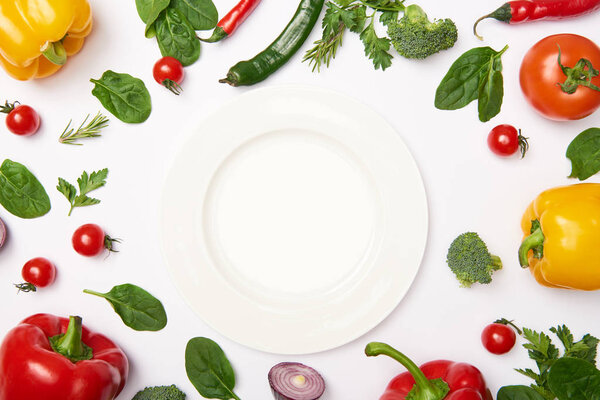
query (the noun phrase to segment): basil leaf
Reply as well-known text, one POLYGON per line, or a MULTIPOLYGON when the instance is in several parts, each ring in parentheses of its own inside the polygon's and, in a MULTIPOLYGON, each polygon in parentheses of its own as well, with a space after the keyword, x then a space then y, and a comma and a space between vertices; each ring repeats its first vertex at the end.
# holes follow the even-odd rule
POLYGON ((567 148, 566 157, 571 160, 572 166, 572 171, 568 178, 577 178, 581 181, 585 180, 600 171, 600 128, 591 128, 582 132, 576 136, 567 148))
POLYGON ((185 17, 180 14, 176 9, 169 8, 160 15, 155 24, 158 44, 162 55, 173 57, 179 60, 183 66, 188 66, 197 61, 200 55, 200 42, 197 38, 195 32, 185 17))
POLYGON ((194 30, 209 30, 214 28, 218 21, 218 11, 214 4, 211 0, 171 0, 171 7, 177 9, 188 21, 194 30))
POLYGON ((478 95, 478 108, 479 118, 481 122, 486 122, 495 116, 500 112, 503 98, 503 87, 502 64, 500 59, 492 56, 490 62, 490 66, 489 70, 485 75, 481 77, 478 95))
POLYGON ((545 400, 545 398, 535 390, 531 387, 520 385, 513 386, 507 386, 501 387, 497 394, 497 400, 545 400))
POLYGON ((152 109, 150 95, 143 81, 130 75, 118 73, 108 70, 102 76, 99 80, 91 79, 90 81, 95 84, 92 94, 99 99, 103 106, 116 117, 120 120, 127 123, 141 123, 148 119, 152 109))
POLYGON ((202 396, 206 398, 227 400, 232 399, 240 399, 232 392, 235 385, 235 375, 230 363, 219 345, 210 339, 202 337, 197 337, 190 340, 187 344, 185 352, 185 362, 186 372, 190 381, 202 396))
POLYGON ((164 328, 167 323, 167 316, 164 308, 161 302, 145 290, 133 284, 124 284, 113 287, 108 293, 101 293, 86 289, 83 292, 104 298, 111 304, 115 311, 121 318, 125 325, 137 331, 158 331, 164 328))
POLYGON ((600 371, 592 364, 586 361, 579 359, 567 357, 563 357, 555 362, 551 368, 548 375, 548 383, 551 390, 559 400, 596 400, 600 399, 600 371))
POLYGON ((146 23, 146 35, 148 38, 148 33, 149 29, 162 11, 166 9, 170 5, 170 0, 136 0, 136 6, 138 14, 143 22, 146 23))
POLYGON ((23 164, 6 159, 0 167, 0 203, 10 213, 18 217, 27 219, 40 217, 46 214, 51 208, 51 204, 48 196, 43 186, 31 172, 23 164))

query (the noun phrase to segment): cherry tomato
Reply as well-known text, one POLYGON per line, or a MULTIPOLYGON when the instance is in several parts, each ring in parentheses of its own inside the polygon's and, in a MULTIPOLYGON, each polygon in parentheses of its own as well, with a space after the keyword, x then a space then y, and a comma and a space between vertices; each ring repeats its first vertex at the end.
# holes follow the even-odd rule
POLYGON ((114 239, 107 235, 105 233, 101 227, 95 224, 86 224, 79 227, 74 233, 72 237, 72 244, 75 251, 81 255, 90 257, 95 256, 103 252, 105 249, 112 252, 116 252, 113 248, 113 242, 119 242, 119 239, 114 239))
POLYGON ((483 346, 490 352, 494 354, 504 354, 510 351, 514 347, 516 340, 516 335, 514 329, 504 324, 498 323, 493 323, 486 326, 482 332, 481 339, 483 346))
POLYGON ((40 124, 40 118, 37 112, 29 106, 25 105, 19 105, 13 108, 11 107, 6 118, 6 125, 9 131, 17 135, 24 136, 32 135, 38 131, 40 124))
POLYGON ((26 262, 22 269, 22 277, 27 283, 16 285, 19 290, 27 292, 28 291, 36 291, 36 288, 49 286, 54 282, 56 275, 56 269, 53 263, 47 259, 42 257, 37 257, 26 262))
POLYGON ((180 61, 172 57, 163 57, 155 63, 153 70, 154 79, 160 84, 164 86, 178 96, 182 90, 180 86, 184 78, 184 70, 180 61))
POLYGON ((520 148, 522 159, 529 148, 527 139, 521 135, 520 131, 511 125, 505 124, 494 127, 490 132, 487 139, 490 150, 496 154, 502 156, 509 156, 515 154, 520 148))
MULTIPOLYGON (((559 63, 559 46, 561 57, 560 63, 565 67, 572 68, 582 59, 588 60, 595 69, 600 68, 600 48, 589 39, 575 34, 558 34, 544 38, 533 46, 526 54, 522 62, 520 70, 520 84, 527 101, 542 115, 553 120, 575 120, 583 118, 594 112, 600 105, 600 91, 584 86, 578 86, 572 94, 566 93, 559 84, 564 84, 567 78, 559 63)), ((591 85, 600 86, 600 76, 591 77, 591 85)), ((590 72, 588 67, 584 67, 584 72, 590 72)))

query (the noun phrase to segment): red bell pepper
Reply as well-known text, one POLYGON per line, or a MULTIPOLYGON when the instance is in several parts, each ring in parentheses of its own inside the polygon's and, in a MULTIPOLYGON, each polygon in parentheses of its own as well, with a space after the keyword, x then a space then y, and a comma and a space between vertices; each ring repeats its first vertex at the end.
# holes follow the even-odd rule
POLYGON ((123 351, 105 336, 91 332, 82 326, 81 317, 62 318, 47 314, 36 314, 24 320, 7 334, 0 348, 0 400, 112 400, 120 393, 124 386, 128 375, 128 361, 123 351))
POLYGON ((458 363, 446 360, 440 360, 428 362, 419 367, 403 354, 384 343, 372 342, 367 345, 365 351, 367 356, 387 355, 401 363, 408 371, 397 375, 388 385, 380 400, 405 400, 408 396, 412 400, 492 400, 491 394, 480 371, 475 367, 466 363, 458 363))

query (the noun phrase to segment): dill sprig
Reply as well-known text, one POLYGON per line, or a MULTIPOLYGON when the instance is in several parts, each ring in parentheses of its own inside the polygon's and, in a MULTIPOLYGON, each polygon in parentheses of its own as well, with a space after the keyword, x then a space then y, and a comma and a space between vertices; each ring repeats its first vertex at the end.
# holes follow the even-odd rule
POLYGON ((71 127, 72 119, 68 124, 64 131, 60 136, 59 141, 61 143, 75 145, 83 145, 77 142, 79 139, 90 138, 101 136, 99 132, 109 124, 109 119, 98 111, 97 115, 86 124, 90 115, 88 114, 77 130, 71 127))

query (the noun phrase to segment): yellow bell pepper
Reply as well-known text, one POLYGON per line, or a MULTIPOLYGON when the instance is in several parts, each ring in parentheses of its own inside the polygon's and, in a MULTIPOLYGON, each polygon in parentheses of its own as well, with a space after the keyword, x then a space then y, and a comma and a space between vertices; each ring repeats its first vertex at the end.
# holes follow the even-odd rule
POLYGON ((16 79, 23 80, 46 77, 58 71, 64 63, 67 57, 77 53, 83 45, 84 39, 92 30, 92 17, 91 8, 88 0, 0 0, 0 63, 7 73, 16 79))
POLYGON ((584 290, 600 290, 600 184, 592 183, 584 183, 550 189, 540 194, 531 204, 522 217, 521 226, 525 236, 519 251, 519 260, 522 267, 528 267, 537 281, 544 286, 584 290))

